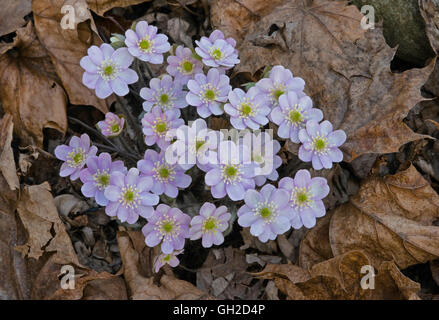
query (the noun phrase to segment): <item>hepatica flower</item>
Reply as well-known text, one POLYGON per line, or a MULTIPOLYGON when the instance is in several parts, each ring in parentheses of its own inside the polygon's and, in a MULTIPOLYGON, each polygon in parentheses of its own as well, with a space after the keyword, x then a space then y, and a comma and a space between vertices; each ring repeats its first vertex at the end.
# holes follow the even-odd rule
POLYGON ((269 78, 265 78, 260 80, 256 83, 256 87, 260 89, 266 96, 270 103, 270 107, 278 106, 279 102, 279 98, 284 94, 290 91, 294 91, 300 96, 302 96, 305 83, 304 80, 298 77, 294 77, 290 70, 286 69, 282 66, 274 66, 270 72, 269 78))
POLYGON ((200 116, 204 118, 208 117, 212 114, 216 115, 220 115, 224 112, 220 105, 227 101, 228 95, 231 88, 229 84, 229 78, 225 75, 221 75, 217 69, 209 69, 207 76, 201 73, 195 75, 194 80, 189 80, 187 85, 190 91, 186 96, 187 104, 197 107, 197 111, 200 116))
POLYGON ((254 179, 257 186, 261 186, 265 184, 266 180, 276 181, 279 176, 277 169, 281 166, 282 162, 281 157, 277 155, 281 148, 280 143, 272 138, 268 133, 262 132, 258 134, 249 132, 244 135, 244 136, 239 142, 249 147, 251 154, 251 160, 256 164, 255 175, 256 175, 254 179))
POLYGON ((181 112, 177 109, 173 109, 167 110, 163 112, 160 107, 156 106, 148 113, 146 113, 142 120, 143 132, 145 136, 145 141, 146 145, 151 146, 156 143, 163 150, 170 145, 170 138, 172 131, 178 128, 184 124, 184 120, 180 118, 181 112))
POLYGON ((196 240, 202 238, 202 243, 203 247, 208 248, 214 245, 221 245, 224 241, 223 233, 228 227, 228 223, 232 215, 228 211, 226 206, 221 206, 217 209, 213 203, 205 202, 200 210, 200 214, 192 218, 190 230, 189 229, 190 240, 196 240))
POLYGON ((247 127, 251 129, 256 130, 268 123, 267 115, 269 114, 271 109, 269 108, 266 97, 258 88, 252 86, 246 94, 243 90, 237 88, 229 92, 228 96, 229 102, 224 107, 226 113, 230 115, 230 122, 236 129, 243 130, 247 127))
POLYGON ((197 119, 189 126, 184 125, 178 128, 176 132, 176 140, 166 151, 166 158, 169 163, 178 163, 183 169, 187 170, 191 168, 196 164, 200 169, 204 170, 209 163, 217 160, 217 150, 219 143, 222 139, 223 135, 220 131, 215 131, 208 129, 205 120, 201 119, 197 119))
POLYGON ((154 64, 163 64, 163 54, 169 51, 171 47, 168 41, 168 37, 163 34, 157 34, 157 27, 149 25, 146 21, 139 21, 135 27, 135 31, 131 29, 127 30, 125 34, 126 37, 125 42, 130 54, 139 59, 154 64))
POLYGON ((316 120, 311 120, 306 123, 306 129, 301 129, 299 132, 299 140, 303 143, 300 147, 298 156, 303 161, 308 162, 312 161, 313 168, 317 170, 324 168, 328 169, 332 168, 332 162, 341 162, 343 159, 343 154, 338 147, 339 147, 346 141, 346 133, 342 130, 333 131, 332 123, 326 120, 319 124, 316 120))
POLYGON ((159 106, 163 110, 168 110, 176 108, 183 108, 188 105, 185 98, 187 93, 182 89, 182 84, 178 81, 173 81, 172 77, 168 75, 164 75, 161 79, 157 78, 153 78, 150 82, 150 88, 142 88, 140 92, 140 96, 145 100, 143 107, 146 112, 150 111, 152 107, 159 106))
POLYGON ((286 190, 289 192, 290 205, 292 209, 291 224, 293 228, 298 229, 303 225, 308 228, 314 227, 316 223, 316 218, 324 216, 326 212, 322 199, 326 197, 330 190, 325 178, 319 177, 311 178, 309 171, 303 169, 297 172, 294 179, 287 177, 282 178, 279 182, 279 188, 286 190))
POLYGON ((60 172, 60 176, 65 177, 70 176, 70 180, 75 180, 80 177, 80 172, 86 163, 87 158, 91 156, 95 156, 97 152, 97 148, 94 146, 90 146, 90 139, 87 134, 83 134, 80 138, 75 136, 72 137, 68 145, 61 145, 56 147, 54 151, 56 157, 65 162, 61 165, 60 172))
POLYGON ((106 214, 110 216, 117 216, 120 221, 132 224, 136 222, 139 216, 146 218, 150 217, 154 211, 153 206, 158 204, 159 200, 158 196, 149 192, 152 186, 152 180, 139 176, 139 170, 135 168, 131 168, 127 174, 117 171, 112 173, 110 177, 110 185, 105 189, 104 194, 109 201, 106 207, 106 214))
POLYGON ((156 207, 155 213, 148 218, 148 223, 141 229, 145 237, 146 246, 153 247, 161 243, 161 249, 164 254, 171 254, 176 250, 182 250, 184 246, 185 240, 189 234, 189 224, 191 219, 188 215, 183 213, 179 208, 172 208, 164 204, 161 204, 156 207))
POLYGON ((289 195, 286 190, 276 189, 273 185, 267 184, 262 188, 260 192, 252 189, 246 191, 244 199, 245 203, 238 211, 238 224, 244 227, 250 227, 250 233, 258 238, 261 242, 265 242, 276 239, 277 235, 285 233, 291 226, 290 221, 291 209, 289 205, 289 195))
POLYGON ((285 139, 289 139, 295 143, 299 143, 300 141, 298 136, 300 129, 304 128, 308 120, 322 121, 323 115, 322 111, 316 108, 312 108, 312 101, 307 95, 299 99, 295 92, 290 91, 279 98, 279 106, 272 109, 271 116, 272 121, 279 126, 278 131, 278 136, 285 139))
POLYGON ((181 254, 185 250, 176 250, 169 254, 162 253, 155 259, 154 264, 154 269, 156 273, 165 265, 167 264, 171 266, 171 267, 175 267, 179 265, 180 262, 177 256, 181 254))
POLYGON ((120 117, 113 113, 109 112, 105 114, 105 120, 97 122, 97 126, 102 134, 105 136, 110 137, 114 137, 119 135, 122 131, 124 127, 125 121, 124 117, 120 117))
POLYGON ((191 49, 181 46, 176 47, 176 52, 175 56, 169 56, 167 59, 168 65, 166 69, 167 72, 183 85, 186 85, 188 81, 194 78, 195 74, 202 73, 203 67, 202 62, 194 58, 194 55, 191 49))
POLYGON ((235 50, 236 42, 232 38, 224 39, 224 36, 218 29, 211 34, 210 38, 202 37, 199 41, 195 41, 198 47, 195 48, 196 53, 202 58, 203 63, 207 66, 215 68, 222 68, 227 70, 233 67, 241 61, 238 58, 238 53, 236 49, 235 50))
POLYGON ((166 162, 165 156, 164 152, 158 153, 150 149, 145 151, 144 160, 138 161, 137 166, 141 172, 143 177, 147 177, 152 183, 152 192, 159 196, 164 193, 171 198, 176 198, 178 194, 178 188, 187 188, 193 180, 190 176, 185 174, 183 169, 178 164, 170 164, 166 162))
POLYGON ((80 172, 80 178, 83 185, 81 188, 83 195, 90 198, 94 197, 97 204, 105 207, 108 203, 108 199, 104 195, 105 188, 110 185, 110 177, 112 173, 118 171, 126 174, 127 169, 122 161, 112 161, 110 154, 106 153, 102 153, 98 156, 89 156, 86 161, 87 167, 80 172))
POLYGON ((138 81, 138 76, 136 72, 128 67, 133 63, 133 58, 126 48, 121 48, 114 50, 112 46, 104 43, 99 47, 93 46, 88 49, 88 55, 84 57, 80 60, 80 65, 85 71, 83 75, 83 81, 84 85, 91 89, 95 90, 96 94, 99 98, 104 99, 111 95, 114 91, 115 95, 124 96, 129 93, 128 85, 138 81))
POLYGON ((222 141, 219 146, 217 164, 211 164, 210 169, 205 176, 205 183, 211 187, 211 193, 214 198, 223 198, 227 194, 232 201, 243 200, 245 191, 255 187, 254 177, 255 165, 251 162, 250 153, 246 146, 242 146, 242 151, 233 141, 222 141))

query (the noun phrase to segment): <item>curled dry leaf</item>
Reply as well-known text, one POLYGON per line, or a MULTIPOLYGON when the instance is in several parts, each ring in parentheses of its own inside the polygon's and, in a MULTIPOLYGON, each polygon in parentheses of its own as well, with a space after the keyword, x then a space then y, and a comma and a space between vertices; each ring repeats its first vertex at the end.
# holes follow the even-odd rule
POLYGON ((76 215, 85 211, 91 207, 83 200, 73 195, 69 194, 64 194, 56 197, 55 196, 54 203, 58 212, 60 215, 65 217, 69 215, 69 214, 76 215))
POLYGON ((0 11, 0 36, 16 31, 19 28, 25 25, 24 17, 31 12, 31 0, 19 0, 21 1, 13 0, 2 0, 2 7, 0 11))
POLYGON ((13 134, 13 122, 11 114, 6 114, 2 119, 0 123, 0 171, 9 186, 10 190, 16 190, 20 188, 19 181, 17 176, 14 158, 13 151, 11 145, 13 134))
POLYGON ((144 236, 139 232, 119 232, 117 238, 124 269, 123 273, 129 292, 130 299, 137 300, 169 300, 173 299, 184 300, 195 300, 209 298, 206 294, 188 282, 181 280, 169 275, 163 275, 160 279, 161 287, 154 283, 154 277, 144 276, 151 274, 152 263, 149 263, 148 270, 142 270, 140 262, 145 256, 148 258, 151 253, 151 249, 147 248, 145 244, 138 241, 144 236))
POLYGON ((60 219, 51 193, 49 184, 47 182, 40 185, 30 186, 26 186, 22 189, 20 200, 17 205, 17 211, 22 222, 28 233, 29 237, 28 242, 21 246, 16 247, 17 250, 31 258, 38 259, 45 252, 55 252, 55 262, 60 263, 72 263, 80 265, 70 239, 66 231, 63 223, 60 219), (55 235, 51 234, 53 229, 55 235))
POLYGON ((361 186, 357 195, 351 198, 349 203, 343 205, 334 210, 329 227, 329 235, 332 251, 335 256, 354 250, 363 250, 369 256, 373 266, 377 267, 384 261, 394 260, 398 267, 402 269, 415 264, 422 263, 439 257, 439 228, 433 224, 439 217, 439 197, 430 185, 414 167, 410 166, 407 170, 398 173, 392 176, 371 178, 365 181, 361 186))
POLYGON ((46 51, 39 41, 35 33, 33 25, 30 21, 27 26, 18 30, 13 43, 0 45, 0 101, 4 110, 13 116, 14 124, 14 131, 24 145, 34 145, 43 146, 43 128, 52 128, 64 133, 67 127, 66 110, 66 97, 63 89, 59 84, 54 68, 46 51))
POLYGON ((34 14, 36 32, 41 42, 48 52, 58 75, 68 95, 70 102, 77 105, 92 105, 104 113, 108 111, 107 105, 105 100, 98 99, 94 91, 86 87, 82 82, 82 76, 84 72, 79 63, 82 57, 87 55, 87 49, 92 45, 100 45, 101 41, 96 33, 93 32, 90 26, 93 22, 85 0, 81 1, 49 0, 35 0, 31 3, 34 14), (67 13, 62 13, 63 6, 75 4, 73 29, 69 29, 67 24, 63 26, 62 22, 69 22, 63 20, 67 13))
MULTIPOLYGON (((351 251, 344 254, 317 264, 312 267, 309 271, 294 265, 269 265, 261 272, 253 274, 257 277, 265 279, 274 279, 276 286, 282 291, 287 294, 288 299, 309 299, 313 300, 328 299, 366 300, 373 299, 419 299, 417 293, 420 289, 420 285, 406 277, 401 273, 393 262, 385 262, 380 266, 374 279, 374 289, 363 289, 361 285, 362 279, 367 274, 361 271, 362 267, 370 264, 368 257, 361 251, 351 251)), ((370 281, 365 283, 371 285, 370 281)))
MULTIPOLYGON (((363 16, 355 6, 347 6, 347 1, 332 1, 316 0, 310 1, 292 0, 274 8, 268 15, 261 14, 256 23, 251 23, 243 39, 238 39, 241 62, 235 71, 253 74, 267 65, 281 64, 306 81, 305 91, 313 100, 315 106, 322 109, 325 119, 330 120, 335 129, 344 129, 348 138, 342 149, 345 154, 345 160, 350 161, 363 154, 372 153, 390 153, 398 151, 400 146, 424 136, 412 132, 402 121, 410 109, 423 100, 420 90, 432 70, 432 64, 423 69, 413 69, 397 74, 391 72, 390 65, 396 50, 387 46, 380 29, 366 31, 361 28, 360 22, 363 16)), ((237 22, 242 18, 231 10, 231 17, 214 20, 216 28, 228 30, 233 28, 240 29, 237 22)), ((272 2, 265 2, 266 7, 272 7, 272 2)))
POLYGON ((146 2, 150 2, 152 0, 87 0, 90 9, 99 15, 103 17, 104 13, 116 7, 126 7, 146 2))

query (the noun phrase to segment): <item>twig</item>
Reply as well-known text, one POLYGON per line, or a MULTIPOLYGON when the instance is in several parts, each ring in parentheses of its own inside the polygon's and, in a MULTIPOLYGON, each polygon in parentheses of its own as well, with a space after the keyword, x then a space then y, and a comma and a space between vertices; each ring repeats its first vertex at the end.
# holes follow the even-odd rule
POLYGON ((117 153, 120 155, 130 159, 136 162, 140 160, 142 159, 138 156, 125 151, 121 150, 116 147, 117 148, 114 148, 110 146, 97 143, 94 143, 95 146, 105 150, 117 153))
POLYGON ((78 119, 69 116, 68 119, 68 120, 72 122, 80 125, 85 128, 89 131, 93 133, 94 135, 99 137, 112 147, 117 149, 117 146, 106 137, 100 132, 97 130, 91 127, 85 123, 78 119))

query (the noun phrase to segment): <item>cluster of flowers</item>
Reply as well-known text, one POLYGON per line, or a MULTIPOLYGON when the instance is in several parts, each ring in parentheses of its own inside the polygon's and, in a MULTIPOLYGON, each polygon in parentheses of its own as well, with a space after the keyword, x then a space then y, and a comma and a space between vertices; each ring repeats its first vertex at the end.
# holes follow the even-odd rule
MULTIPOLYGON (((312 100, 303 93, 305 82, 280 65, 273 67, 268 76, 257 82, 246 92, 238 88, 232 90, 226 71, 239 63, 236 42, 216 29, 209 37, 202 37, 194 51, 179 45, 167 59, 167 74, 151 79, 148 87, 140 90, 145 112, 142 123, 146 146, 157 145, 161 152, 149 148, 135 168, 127 169, 121 161, 113 161, 108 153, 97 154, 97 149, 86 134, 71 139, 69 145, 58 146, 55 150, 56 157, 64 162, 59 175, 73 179, 81 178, 83 195, 94 199, 99 205, 104 206, 107 214, 130 224, 135 223, 140 215, 148 221, 142 230, 147 245, 151 247, 161 245, 162 254, 156 259, 156 271, 166 263, 172 266, 180 264, 177 255, 183 252, 186 239, 194 240, 202 239, 202 245, 207 248, 224 242, 223 232, 229 227, 231 215, 227 207, 206 202, 201 207, 199 214, 192 218, 177 208, 172 208, 165 204, 159 204, 161 194, 176 199, 180 189, 189 188, 193 178, 185 172, 195 165, 205 173, 205 184, 210 187, 213 198, 220 199, 227 195, 233 201, 245 200, 237 213, 239 226, 250 227, 250 233, 263 242, 274 239, 291 228, 314 227, 317 218, 326 214, 322 199, 328 195, 329 189, 326 179, 318 177, 312 178, 308 170, 299 170, 294 178, 283 177, 276 187, 265 182, 279 180, 278 170, 282 162, 277 154, 282 146, 266 132, 254 133, 247 131, 235 141, 227 140, 223 132, 209 129, 204 118, 214 115, 228 114, 233 128, 258 130, 270 121, 278 125, 278 136, 301 144, 298 158, 311 163, 316 170, 332 167, 332 163, 342 161, 343 155, 339 148, 347 138, 342 130, 334 131, 329 121, 320 122, 323 118, 322 111, 313 107, 312 100), (182 120, 180 109, 190 106, 195 106, 200 118, 188 125, 182 120)), ((135 58, 151 64, 161 64, 164 60, 163 54, 171 50, 167 35, 157 34, 157 28, 141 21, 115 39, 123 42, 124 46, 103 44, 99 47, 92 46, 80 63, 84 69, 83 84, 96 91, 98 98, 105 98, 113 93, 122 96, 129 92, 128 85, 138 81, 138 74, 130 68, 135 58)), ((124 119, 109 112, 97 126, 106 137, 118 136, 124 127, 124 119)))

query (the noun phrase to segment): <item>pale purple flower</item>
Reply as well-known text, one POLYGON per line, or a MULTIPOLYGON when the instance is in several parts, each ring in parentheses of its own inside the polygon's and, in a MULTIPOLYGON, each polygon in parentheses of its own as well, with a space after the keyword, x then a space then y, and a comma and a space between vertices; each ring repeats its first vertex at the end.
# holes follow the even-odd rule
POLYGON ((100 47, 92 46, 88 50, 88 55, 84 57, 80 60, 80 65, 85 71, 83 75, 83 84, 89 88, 95 90, 97 97, 104 99, 114 93, 119 96, 124 96, 129 93, 128 85, 138 81, 138 76, 136 72, 129 68, 133 61, 133 58, 126 48, 120 48, 115 51, 111 45, 104 43, 100 47))
POLYGON ((246 93, 241 89, 237 88, 229 92, 228 96, 229 102, 224 107, 225 112, 230 116, 230 122, 236 129, 243 130, 247 127, 254 130, 258 130, 262 126, 266 125, 268 122, 267 116, 270 112, 269 104, 265 95, 257 87, 253 87, 246 93))
POLYGON ((266 180, 276 181, 279 177, 277 170, 282 164, 282 160, 280 156, 277 155, 281 148, 280 144, 277 140, 273 140, 271 136, 266 132, 254 133, 248 132, 241 138, 240 143, 249 147, 251 154, 251 159, 257 166, 255 169, 255 177, 254 179, 257 186, 261 186, 265 184, 266 180))
POLYGON ((125 43, 131 55, 141 60, 154 64, 163 64, 163 54, 169 51, 171 47, 168 41, 168 37, 163 34, 157 34, 157 27, 150 25, 145 21, 139 21, 135 27, 135 31, 131 29, 127 30, 125 34, 125 43))
POLYGON ((138 161, 137 166, 141 172, 143 177, 147 177, 152 183, 152 192, 158 195, 165 194, 172 198, 176 198, 178 194, 178 188, 187 188, 193 180, 189 175, 186 175, 184 170, 179 165, 167 163, 163 151, 159 154, 153 150, 147 149, 143 160, 138 161))
POLYGON ((298 77, 294 77, 291 71, 279 65, 280 66, 274 66, 270 72, 269 78, 265 78, 258 81, 256 85, 261 91, 265 93, 270 102, 270 107, 278 106, 279 98, 284 94, 290 91, 294 91, 300 97, 304 96, 303 90, 304 90, 305 83, 303 79, 298 77))
POLYGON ((213 203, 205 202, 201 208, 199 215, 192 218, 189 232, 190 236, 190 240, 196 240, 202 238, 202 247, 209 248, 213 245, 221 245, 224 241, 223 233, 228 227, 231 216, 226 206, 220 206, 218 209, 213 203))
POLYGON ((108 200, 104 194, 105 188, 110 185, 110 177, 113 172, 119 171, 125 174, 127 170, 122 161, 112 161, 110 154, 106 153, 102 153, 98 156, 89 156, 86 161, 87 167, 80 172, 80 178, 83 185, 81 188, 83 195, 90 198, 95 198, 95 200, 98 205, 105 206, 108 204, 108 200))
POLYGON ((177 46, 175 56, 169 56, 167 59, 168 65, 166 71, 178 81, 182 83, 182 85, 186 85, 188 81, 194 78, 195 74, 203 72, 203 66, 202 62, 194 58, 194 55, 191 49, 181 46, 177 46))
POLYGON ((94 146, 90 146, 90 137, 86 134, 82 134, 80 138, 75 136, 72 137, 68 145, 61 145, 56 147, 54 151, 56 157, 65 162, 61 165, 60 172, 60 176, 65 177, 69 176, 72 181, 79 178, 81 169, 83 168, 86 163, 87 158, 91 156, 95 156, 97 152, 97 148, 94 146))
POLYGON ((143 108, 146 112, 150 111, 152 107, 157 106, 161 107, 162 110, 168 110, 176 108, 185 108, 188 104, 186 101, 186 91, 183 91, 182 84, 178 81, 174 81, 171 76, 165 75, 160 78, 152 78, 149 84, 150 88, 142 88, 140 92, 140 96, 146 101, 143 104, 143 108))
POLYGON ((228 97, 231 87, 229 84, 229 77, 225 75, 221 75, 217 69, 209 69, 207 76, 201 73, 195 75, 194 80, 189 80, 187 85, 190 91, 186 96, 187 104, 197 107, 197 111, 200 116, 204 118, 208 117, 212 114, 216 115, 220 115, 224 113, 221 105, 227 102, 228 97))
POLYGON ((137 221, 139 216, 146 218, 150 217, 154 212, 153 206, 158 204, 159 200, 158 196, 148 191, 152 189, 152 182, 150 179, 139 176, 139 170, 135 168, 131 168, 127 174, 117 171, 113 172, 110 177, 110 185, 105 189, 104 194, 109 201, 106 207, 105 211, 108 216, 117 216, 120 221, 132 224, 137 221))
POLYGON ((278 136, 285 139, 289 139, 295 143, 299 143, 299 131, 305 127, 307 121, 314 120, 318 122, 323 119, 323 114, 321 110, 313 107, 312 101, 310 97, 306 96, 299 98, 295 92, 289 90, 289 92, 279 97, 279 106, 272 109, 271 116, 272 121, 279 126, 278 131, 278 136))
POLYGON ((209 38, 205 37, 201 37, 200 41, 195 41, 198 47, 195 48, 196 53, 202 58, 203 63, 207 66, 215 68, 222 68, 227 70, 233 67, 241 61, 238 58, 238 53, 235 48, 236 42, 233 38, 224 39, 224 36, 221 31, 215 30, 209 38))
POLYGON ((244 198, 245 204, 237 211, 238 219, 238 224, 244 227, 250 227, 250 233, 258 238, 261 242, 266 242, 269 240, 275 240, 277 236, 284 233, 289 230, 291 226, 290 222, 291 208, 289 205, 289 195, 286 190, 278 189, 271 184, 267 184, 259 192, 253 189, 247 190, 244 198))
POLYGON ((176 139, 166 150, 166 159, 168 163, 178 163, 183 169, 187 170, 191 168, 196 164, 203 171, 209 163, 217 160, 217 150, 219 143, 223 138, 223 132, 208 129, 205 120, 199 118, 192 123, 191 126, 183 125, 176 130, 176 139))
POLYGON ((303 169, 298 171, 293 179, 289 177, 285 177, 280 180, 278 185, 280 189, 284 189, 288 191, 290 204, 291 218, 290 222, 293 228, 298 229, 304 225, 307 228, 311 228, 315 226, 316 222, 316 218, 323 217, 326 212, 322 199, 328 195, 330 189, 325 178, 319 177, 312 178, 308 170, 303 169))
POLYGON ((125 121, 124 117, 120 117, 113 113, 109 112, 105 114, 105 120, 97 122, 97 126, 102 134, 105 136, 110 137, 114 137, 119 135, 122 131, 124 127, 125 121))
POLYGON ((251 160, 250 152, 246 146, 242 146, 238 147, 233 141, 222 141, 219 146, 217 164, 210 164, 210 169, 205 176, 205 181, 206 185, 210 186, 212 195, 215 198, 222 198, 228 195, 231 200, 236 201, 243 199, 245 191, 249 189, 253 189, 255 186, 254 178, 255 174, 255 165, 251 160))
POLYGON ((162 253, 157 257, 156 258, 154 262, 154 269, 156 273, 165 265, 167 264, 171 266, 171 267, 175 267, 179 265, 180 262, 176 255, 180 255, 185 250, 174 250, 172 253, 168 254, 162 253))
POLYGON ((163 150, 170 145, 170 138, 174 130, 178 128, 184 124, 184 120, 180 118, 181 112, 177 109, 173 109, 167 110, 163 112, 159 106, 156 106, 149 112, 144 115, 142 122, 143 132, 145 136, 145 141, 146 145, 151 146, 157 143, 158 146, 163 150))
POLYGON ((190 216, 184 213, 179 208, 172 208, 164 204, 157 205, 157 207, 153 215, 148 218, 148 223, 141 229, 145 237, 145 242, 147 246, 154 247, 161 243, 161 251, 166 254, 170 254, 176 250, 182 250, 185 244, 185 240, 189 235, 189 224, 191 220, 190 216))
POLYGON ((300 146, 298 155, 301 160, 307 162, 312 161, 313 168, 317 170, 324 168, 328 169, 332 168, 332 163, 341 162, 343 159, 343 154, 338 147, 340 147, 346 140, 346 133, 342 130, 333 131, 333 127, 331 123, 326 120, 319 124, 317 121, 311 120, 306 123, 306 129, 301 129, 299 132, 299 139, 303 144, 300 146))

